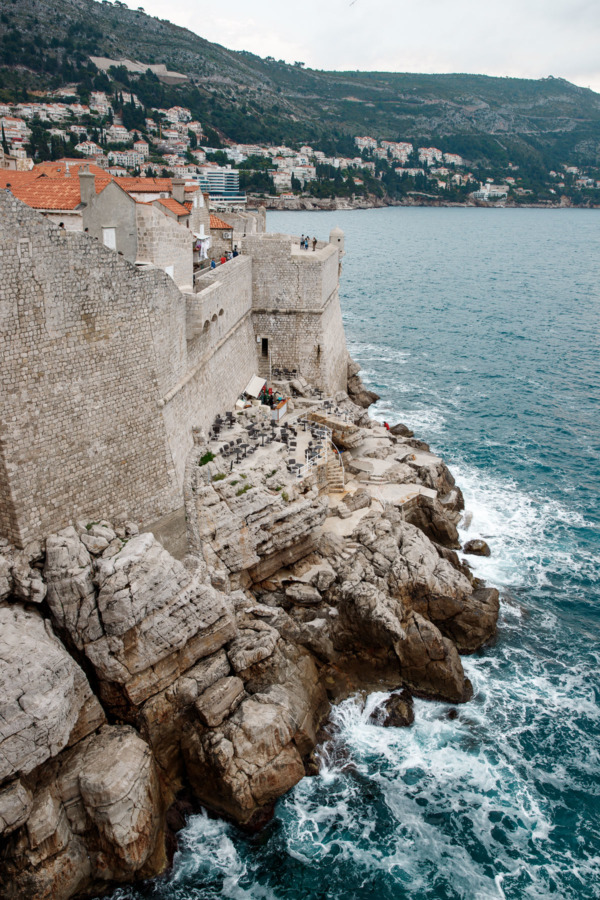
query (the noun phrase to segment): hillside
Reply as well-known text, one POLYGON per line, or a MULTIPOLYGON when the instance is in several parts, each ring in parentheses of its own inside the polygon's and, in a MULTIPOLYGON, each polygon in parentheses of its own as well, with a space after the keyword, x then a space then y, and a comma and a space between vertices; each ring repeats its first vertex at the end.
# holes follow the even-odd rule
POLYGON ((89 62, 89 55, 136 59, 149 64, 162 63, 189 76, 189 82, 179 87, 166 86, 147 74, 135 81, 137 94, 145 103, 181 103, 224 137, 235 141, 318 142, 326 150, 348 150, 351 136, 364 133, 393 140, 432 141, 446 151, 459 153, 474 163, 501 164, 508 159, 522 166, 547 169, 567 160, 578 165, 597 165, 600 160, 600 95, 558 79, 531 80, 455 74, 437 75, 316 71, 243 52, 234 52, 209 42, 187 30, 119 4, 89 0, 14 0, 4 4, 0 20, 0 98, 7 100, 24 99, 25 92, 44 91, 71 83, 80 84, 80 93, 94 86, 95 69, 89 62))

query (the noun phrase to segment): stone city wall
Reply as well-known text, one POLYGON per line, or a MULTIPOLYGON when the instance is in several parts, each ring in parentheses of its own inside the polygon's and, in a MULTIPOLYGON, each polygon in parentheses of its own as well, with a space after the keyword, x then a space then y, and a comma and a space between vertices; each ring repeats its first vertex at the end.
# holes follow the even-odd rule
POLYGON ((165 430, 157 405, 159 396, 154 335, 171 327, 170 302, 182 297, 171 279, 156 270, 142 274, 118 255, 87 235, 58 229, 6 192, 0 192, 0 239, 3 277, 0 286, 0 426, 9 491, 0 498, 0 518, 5 536, 19 546, 35 537, 64 527, 79 516, 149 518, 176 506, 179 492, 168 457, 165 430), (17 516, 10 516, 11 504, 17 516))
POLYGON ((136 208, 138 241, 137 252, 137 261, 147 261, 162 269, 173 267, 173 279, 179 287, 191 289, 193 281, 193 236, 190 230, 182 226, 150 205, 137 203, 136 208))
POLYGON ((242 253, 252 257, 252 312, 255 334, 259 340, 266 339, 272 365, 298 369, 309 382, 331 393, 346 388, 346 369, 347 353, 338 292, 339 258, 338 249, 328 244, 322 245, 315 251, 300 251, 289 236, 268 234, 246 237, 241 241, 242 253))
MULTIPOLYGON (((171 382, 161 396, 162 408, 178 482, 182 483, 186 457, 192 445, 192 427, 202 427, 206 433, 217 414, 233 407, 238 397, 257 370, 256 347, 251 318, 251 259, 238 257, 213 270, 209 270, 197 280, 197 294, 186 294, 187 308, 187 343, 185 365, 181 370, 179 380, 171 382)), ((174 348, 165 355, 165 370, 174 352, 174 348)))
POLYGON ((322 246, 316 251, 301 251, 293 244, 291 236, 276 234, 249 235, 240 241, 241 252, 253 258, 253 304, 255 308, 293 309, 298 307, 320 309, 338 285, 339 255, 337 249, 328 244, 322 246))
MULTIPOLYGON (((250 238, 252 251, 198 277, 195 291, 181 292, 171 278, 154 267, 140 269, 87 234, 73 234, 58 228, 5 192, 0 192, 0 246, 3 274, 0 295, 0 535, 20 546, 39 536, 59 530, 77 518, 152 521, 182 506, 185 460, 193 444, 193 427, 208 429, 216 414, 231 408, 251 377, 257 373, 262 336, 268 336, 274 363, 299 368, 309 381, 332 392, 346 386, 346 350, 336 283, 325 299, 338 268, 338 251, 332 247, 318 250, 309 261, 291 254, 290 241, 267 235, 250 238), (278 282, 284 283, 281 308, 262 309, 255 296, 278 299, 278 282)), ((170 229, 187 233, 151 207, 137 206, 157 247, 160 240, 154 217, 159 215, 168 254, 170 229)))

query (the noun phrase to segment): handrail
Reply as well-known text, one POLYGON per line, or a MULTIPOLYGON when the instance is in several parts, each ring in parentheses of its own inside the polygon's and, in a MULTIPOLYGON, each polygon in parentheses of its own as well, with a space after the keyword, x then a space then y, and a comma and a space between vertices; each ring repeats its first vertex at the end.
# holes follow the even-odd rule
MULTIPOLYGON (((319 465, 327 465, 329 458, 328 446, 330 443, 335 452, 334 458, 337 458, 338 464, 342 471, 342 479, 345 486, 345 470, 341 453, 335 446, 333 439, 333 432, 329 427, 321 423, 312 423, 317 425, 327 433, 326 439, 323 443, 323 447, 313 459, 306 462, 298 469, 296 477, 301 480, 309 476, 319 465)), ((293 419, 294 422, 300 422, 304 419, 308 422, 312 421, 308 417, 309 413, 306 412, 301 414, 297 414, 293 419)))

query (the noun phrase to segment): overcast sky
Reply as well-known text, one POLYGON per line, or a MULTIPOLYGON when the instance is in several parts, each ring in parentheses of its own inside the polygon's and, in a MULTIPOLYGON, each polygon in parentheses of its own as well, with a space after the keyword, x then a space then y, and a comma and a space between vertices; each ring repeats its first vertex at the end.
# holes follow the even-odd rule
MULTIPOLYGON (((491 0, 487 3, 483 0, 304 0, 274 3, 270 0, 230 0, 216 4, 199 0, 141 0, 147 13, 171 20, 231 49, 248 50, 262 56, 270 55, 287 62, 302 61, 317 69, 355 69, 438 73, 463 72, 538 78, 554 75, 600 92, 600 0, 491 0)), ((138 4, 128 0, 128 5, 134 9, 138 4)))

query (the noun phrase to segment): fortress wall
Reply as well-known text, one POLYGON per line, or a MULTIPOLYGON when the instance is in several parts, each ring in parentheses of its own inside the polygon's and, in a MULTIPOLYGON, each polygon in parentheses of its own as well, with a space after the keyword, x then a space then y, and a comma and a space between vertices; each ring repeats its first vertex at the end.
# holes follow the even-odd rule
POLYGON ((256 342, 250 314, 252 299, 252 262, 249 258, 238 257, 215 270, 210 271, 197 280, 198 294, 186 294, 187 306, 187 352, 185 369, 178 381, 174 380, 161 395, 163 403, 162 409, 178 483, 182 483, 186 457, 192 445, 192 427, 202 427, 206 433, 216 415, 232 408, 252 376, 257 373, 256 342))
POLYGON ((201 427, 206 435, 216 415, 234 407, 236 400, 257 370, 254 332, 250 315, 246 315, 191 368, 184 382, 170 399, 166 401, 162 410, 178 485, 183 483, 186 457, 192 446, 192 426, 201 427))
POLYGON ((262 312, 253 310, 252 316, 255 335, 267 338, 273 366, 297 368, 308 382, 330 393, 346 389, 347 361, 347 351, 337 291, 334 291, 323 310, 298 312, 290 310, 262 312))
POLYGON ((202 357, 250 311, 252 304, 252 261, 246 257, 239 256, 214 270, 206 270, 205 274, 196 279, 196 293, 187 295, 188 350, 190 366, 194 366, 202 357))
MULTIPOLYGON (((9 192, 0 192, 0 254, 3 274, 0 293, 0 534, 18 545, 61 528, 76 518, 152 521, 181 506, 185 460, 192 445, 194 426, 207 430, 216 415, 231 407, 258 367, 257 337, 267 336, 274 363, 299 368, 308 380, 330 392, 345 388, 346 348, 337 288, 338 250, 330 246, 317 251, 312 258, 296 260, 290 251, 290 238, 263 236, 250 237, 252 251, 199 278, 198 293, 181 293, 171 278, 158 269, 139 269, 89 235, 67 233, 13 198, 9 192), (257 294, 276 304, 271 308, 257 306, 257 294)), ((160 215, 162 227, 184 231, 154 209, 140 207, 153 229, 153 215, 160 215)))
POLYGON ((250 235, 240 240, 242 254, 251 256, 253 263, 253 306, 259 309, 321 308, 337 285, 338 271, 338 250, 329 244, 315 251, 292 251, 292 240, 289 236, 276 234, 250 235))
POLYGON ((173 279, 180 288, 191 288, 193 281, 193 233, 152 206, 138 203, 136 209, 138 241, 137 250, 137 260, 152 263, 159 268, 174 267, 173 279))
POLYGON ((118 519, 125 516, 148 520, 177 507, 181 500, 159 408, 159 384, 174 380, 156 368, 157 356, 164 369, 171 348, 156 341, 156 335, 178 311, 169 301, 181 296, 170 278, 157 271, 141 274, 124 259, 85 234, 76 235, 57 228, 5 192, 0 192, 0 236, 3 276, 0 286, 0 382, 5 476, 9 482, 9 492, 0 494, 0 525, 19 544, 61 528, 77 517, 118 519), (11 524, 10 505, 18 511, 18 521, 11 524))
POLYGON ((6 462, 5 455, 5 447, 0 434, 0 536, 6 538, 15 545, 21 546, 21 537, 18 519, 14 505, 6 462))
POLYGON ((331 394, 341 390, 347 391, 347 374, 348 354, 336 279, 336 287, 332 295, 331 302, 325 307, 321 321, 321 341, 322 345, 321 360, 323 384, 331 394))
POLYGON ((307 381, 332 393, 346 388, 346 365, 347 353, 338 294, 339 260, 338 249, 328 244, 314 252, 293 250, 290 236, 266 234, 244 238, 241 243, 243 253, 251 256, 253 265, 252 286, 253 322, 256 336, 267 339, 273 365, 299 369, 307 381))

